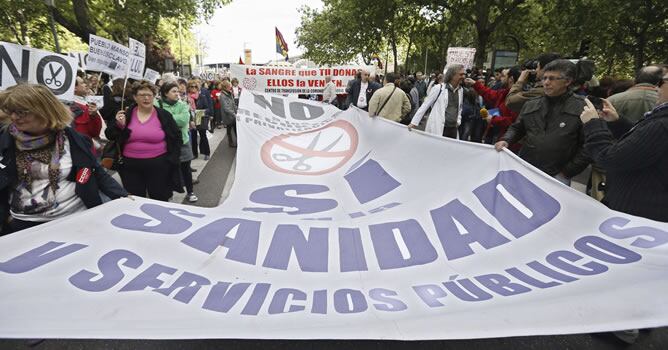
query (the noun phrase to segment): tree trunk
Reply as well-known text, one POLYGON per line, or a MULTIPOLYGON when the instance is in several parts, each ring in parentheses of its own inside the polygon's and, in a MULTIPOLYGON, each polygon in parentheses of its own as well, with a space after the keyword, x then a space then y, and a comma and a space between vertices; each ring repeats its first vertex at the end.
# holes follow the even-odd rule
POLYGON ((485 61, 486 57, 486 49, 491 33, 486 29, 478 29, 478 36, 476 46, 476 51, 475 55, 474 64, 477 67, 482 67, 485 61))
POLYGON ((393 36, 390 41, 390 43, 393 55, 394 69, 395 72, 398 72, 398 52, 396 40, 393 36))
POLYGON ((408 62, 410 54, 410 52, 412 44, 412 35, 409 39, 407 48, 406 57, 404 64, 404 71, 403 69, 404 74, 408 74, 408 68, 409 64, 408 62))

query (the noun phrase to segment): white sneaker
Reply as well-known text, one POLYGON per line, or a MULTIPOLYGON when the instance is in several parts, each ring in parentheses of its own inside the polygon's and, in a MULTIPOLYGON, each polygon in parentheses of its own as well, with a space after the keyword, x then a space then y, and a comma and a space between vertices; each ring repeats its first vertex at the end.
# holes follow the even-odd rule
POLYGON ((193 193, 189 193, 188 195, 187 193, 187 198, 188 202, 193 203, 198 201, 198 197, 193 193))

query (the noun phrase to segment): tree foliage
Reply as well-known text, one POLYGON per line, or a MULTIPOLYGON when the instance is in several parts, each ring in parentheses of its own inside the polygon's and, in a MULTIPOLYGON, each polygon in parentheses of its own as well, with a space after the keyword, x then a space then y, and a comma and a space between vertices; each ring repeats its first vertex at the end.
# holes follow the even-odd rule
POLYGON ((88 44, 90 34, 102 36, 120 43, 127 43, 129 37, 142 41, 147 47, 147 66, 163 70, 162 64, 165 58, 174 58, 173 52, 178 46, 178 21, 184 29, 182 41, 184 45, 185 53, 192 54, 192 35, 187 29, 200 20, 208 20, 216 9, 232 1, 230 0, 159 0, 153 1, 131 0, 56 0, 53 8, 48 8, 42 0, 0 0, 0 17, 7 25, 0 28, 0 39, 41 48, 54 49, 48 18, 52 14, 59 27, 59 35, 66 39, 66 44, 73 36, 88 44))
POLYGON ((394 0, 324 0, 325 6, 319 12, 305 7, 302 11, 302 25, 297 31, 298 44, 303 47, 308 58, 321 63, 342 63, 361 57, 365 59, 387 47, 392 50, 394 61, 402 63, 404 70, 422 66, 426 56, 431 57, 430 69, 441 69, 444 63, 447 47, 452 46, 476 47, 476 65, 482 66, 492 49, 513 49, 519 44, 521 58, 529 58, 550 50, 574 58, 587 56, 596 60, 599 74, 629 75, 637 68, 650 63, 664 63, 668 61, 668 6, 661 0, 394 0))

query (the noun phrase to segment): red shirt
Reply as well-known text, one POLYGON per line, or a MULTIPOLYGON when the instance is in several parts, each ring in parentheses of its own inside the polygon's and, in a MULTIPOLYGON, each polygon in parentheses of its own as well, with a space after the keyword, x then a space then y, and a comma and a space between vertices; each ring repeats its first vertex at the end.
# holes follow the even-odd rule
POLYGON ((514 123, 519 114, 509 109, 506 105, 505 101, 510 89, 509 88, 496 90, 490 88, 479 82, 476 82, 473 87, 483 99, 488 103, 499 109, 500 116, 494 117, 491 122, 494 126, 499 126, 499 138, 501 138, 505 133, 508 127, 514 123))

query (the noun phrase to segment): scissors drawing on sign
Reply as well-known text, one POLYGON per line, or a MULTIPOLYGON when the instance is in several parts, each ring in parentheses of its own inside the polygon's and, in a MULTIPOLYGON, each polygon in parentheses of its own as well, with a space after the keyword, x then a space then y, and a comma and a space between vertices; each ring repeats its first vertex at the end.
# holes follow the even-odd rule
POLYGON ((62 83, 61 81, 57 79, 58 76, 63 69, 63 66, 60 66, 54 73, 53 64, 48 64, 51 75, 51 78, 44 79, 46 84, 52 84, 52 82, 55 86, 59 87, 63 84, 62 83))
POLYGON ((311 165, 306 163, 306 161, 316 156, 314 153, 326 152, 332 149, 341 139, 344 135, 341 135, 335 140, 321 150, 316 150, 315 148, 318 143, 321 133, 318 133, 310 143, 304 151, 300 157, 293 156, 283 153, 277 153, 272 156, 275 161, 282 162, 298 161, 292 168, 293 170, 298 171, 309 171, 313 168, 311 165))

